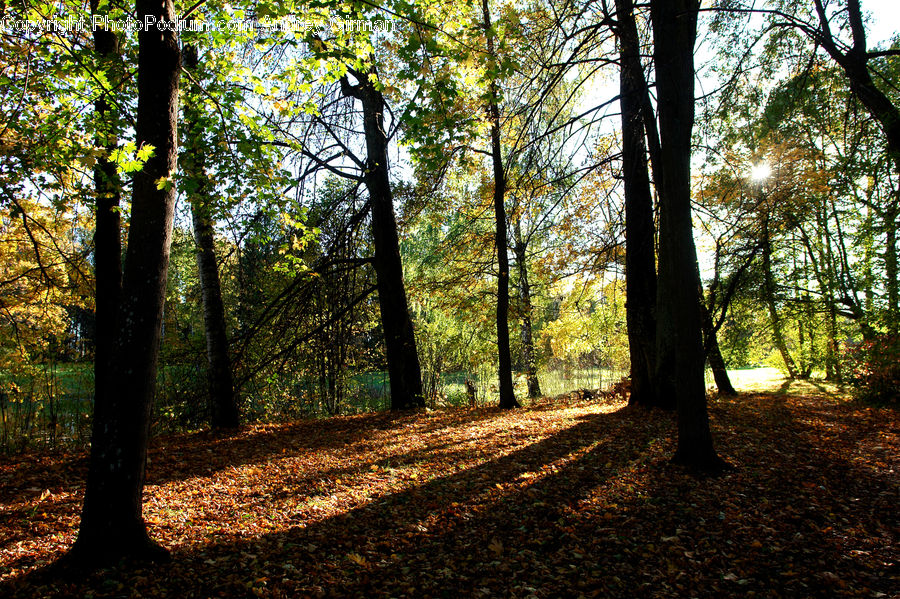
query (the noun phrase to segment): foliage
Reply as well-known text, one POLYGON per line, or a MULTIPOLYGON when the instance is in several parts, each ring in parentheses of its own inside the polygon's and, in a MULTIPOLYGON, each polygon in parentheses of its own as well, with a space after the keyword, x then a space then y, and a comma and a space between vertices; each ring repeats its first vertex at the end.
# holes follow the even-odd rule
POLYGON ((86 222, 83 214, 66 208, 49 206, 44 202, 21 198, 14 205, 0 211, 0 370, 13 371, 54 358, 71 359, 83 358, 87 349, 79 338, 83 336, 77 316, 92 308, 91 281, 82 238, 86 222))
POLYGON ((896 335, 882 334, 846 347, 844 358, 849 371, 848 378, 856 396, 865 401, 877 404, 888 404, 896 407, 900 406, 900 339, 896 335))
POLYGON ((596 366, 626 370, 628 365, 627 335, 625 331, 624 282, 619 280, 606 282, 596 279, 577 279, 558 286, 556 301, 558 317, 547 322, 541 332, 542 343, 548 347, 550 356, 567 372, 574 368, 596 366))

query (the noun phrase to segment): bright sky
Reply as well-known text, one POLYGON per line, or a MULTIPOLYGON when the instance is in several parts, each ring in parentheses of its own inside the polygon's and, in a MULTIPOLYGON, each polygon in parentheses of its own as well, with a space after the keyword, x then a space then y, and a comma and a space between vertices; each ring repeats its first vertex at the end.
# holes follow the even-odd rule
POLYGON ((898 17, 900 17, 900 4, 895 0, 861 0, 862 4, 863 10, 871 13, 872 19, 868 26, 868 37, 867 42, 870 47, 873 47, 879 43, 889 41, 898 31, 898 17))

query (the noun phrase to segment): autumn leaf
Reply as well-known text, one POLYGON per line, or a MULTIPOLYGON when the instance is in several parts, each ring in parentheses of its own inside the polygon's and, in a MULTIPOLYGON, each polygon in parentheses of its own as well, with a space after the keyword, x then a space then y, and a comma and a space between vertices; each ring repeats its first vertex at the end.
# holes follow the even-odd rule
POLYGON ((364 557, 356 553, 350 553, 347 555, 347 559, 362 567, 366 567, 370 564, 364 557))
POLYGON ((224 438, 202 433, 159 436, 153 442, 143 512, 152 537, 176 552, 170 565, 109 569, 110 586, 91 578, 61 586, 23 577, 62 555, 76 538, 87 462, 83 453, 0 457, 0 596, 14 598, 87 596, 112 597, 127 589, 132 596, 371 596, 432 596, 454 587, 461 596, 566 596, 631 597, 638 588, 674 589, 674 595, 718 596, 727 595, 888 597, 896 583, 883 571, 900 541, 895 530, 897 490, 889 471, 898 469, 900 417, 890 410, 869 410, 852 402, 822 396, 747 394, 733 400, 716 400, 710 408, 719 448, 739 469, 718 479, 698 480, 668 463, 675 443, 669 414, 624 410, 624 403, 594 402, 568 395, 511 413, 452 409, 404 415, 378 413, 281 424, 252 425, 224 438), (826 436, 840 426, 841 436, 826 436))

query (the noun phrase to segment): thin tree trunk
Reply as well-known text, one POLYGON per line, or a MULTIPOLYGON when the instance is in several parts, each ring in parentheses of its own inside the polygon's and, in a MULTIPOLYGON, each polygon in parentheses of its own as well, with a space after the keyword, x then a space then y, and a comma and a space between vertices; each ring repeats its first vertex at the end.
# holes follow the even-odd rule
MULTIPOLYGON (((816 335, 817 329, 815 321, 815 313, 813 306, 812 299, 808 291, 802 291, 802 303, 806 325, 805 327, 808 338, 808 348, 805 353, 806 363, 804 366, 803 374, 804 378, 809 378, 812 374, 813 369, 820 363, 820 357, 816 348, 816 335)), ((803 256, 803 279, 804 289, 808 289, 808 282, 809 260, 807 255, 803 256)))
POLYGON ((214 245, 214 230, 211 216, 212 184, 206 171, 204 128, 200 120, 196 103, 200 98, 201 91, 196 81, 200 80, 197 48, 191 44, 184 47, 183 66, 194 74, 194 82, 191 86, 191 97, 184 107, 186 131, 184 136, 184 151, 181 161, 186 176, 194 182, 194 191, 189 197, 196 248, 196 256, 201 287, 207 355, 210 425, 215 429, 238 428, 240 420, 231 368, 224 306, 214 245))
MULTIPOLYGON (((143 560, 165 560, 169 553, 150 539, 142 515, 142 491, 144 482, 151 407, 155 390, 157 363, 175 200, 174 186, 159 184, 171 179, 176 167, 177 140, 176 129, 180 55, 177 32, 149 29, 139 31, 137 138, 138 147, 153 145, 154 154, 134 177, 131 217, 120 308, 118 314, 113 377, 114 387, 107 396, 97 396, 87 483, 79 535, 67 558, 67 562, 90 566, 108 564, 127 557, 143 560)), ((137 0, 136 17, 143 23, 149 16, 159 21, 174 21, 175 13, 171 0, 137 0)))
POLYGON ((898 276, 897 239, 898 208, 896 198, 885 212, 885 221, 886 237, 884 254, 885 284, 888 299, 887 322, 888 332, 895 337, 900 329, 900 294, 898 276))
MULTIPOLYGON (((506 177, 502 157, 500 137, 500 121, 498 103, 498 92, 496 82, 492 79, 489 85, 490 99, 487 108, 490 125, 491 152, 494 180, 493 200, 495 219, 495 244, 498 266, 496 317, 498 355, 499 407, 503 409, 520 407, 514 394, 508 321, 509 301, 509 270, 507 224, 505 205, 506 177)), ((486 34, 488 56, 495 58, 493 35, 488 0, 482 0, 484 27, 486 34)))
POLYGON ((797 367, 787 347, 780 318, 775 301, 774 284, 771 263, 771 243, 768 222, 768 214, 763 216, 762 245, 762 255, 765 299, 773 330, 773 338, 777 349, 782 357, 790 379, 797 379, 797 367))
POLYGON ((701 301, 703 325, 704 350, 716 384, 719 394, 723 396, 733 397, 738 395, 730 380, 727 369, 717 338, 717 333, 712 321, 711 314, 705 304, 701 301))
POLYGON ((622 160, 625 200, 626 277, 626 319, 629 344, 631 389, 629 404, 674 409, 674 395, 658 395, 655 391, 654 376, 656 344, 656 268, 654 218, 646 149, 644 141, 645 129, 643 106, 646 84, 640 58, 640 48, 632 0, 616 0, 620 55, 620 100, 622 116, 623 155, 622 160))
POLYGON ((840 383, 842 380, 842 375, 840 363, 838 356, 838 341, 837 312, 834 301, 833 295, 828 298, 829 335, 828 344, 826 352, 826 380, 840 383))
POLYGON ((425 407, 420 365, 404 282, 397 227, 389 178, 387 143, 383 120, 384 98, 367 76, 360 74, 358 85, 350 85, 346 77, 341 80, 343 94, 359 99, 362 104, 367 153, 365 183, 370 195, 374 249, 374 262, 391 389, 391 410, 425 407))
POLYGON ((798 229, 816 280, 822 292, 827 312, 827 330, 828 338, 825 354, 825 369, 827 381, 840 382, 841 378, 840 366, 838 358, 836 290, 837 285, 835 281, 836 274, 831 266, 833 263, 831 247, 831 238, 826 225, 828 215, 823 210, 817 213, 817 225, 823 233, 821 242, 824 247, 814 248, 810 238, 801 224, 798 229))
POLYGON ((714 472, 726 466, 715 451, 709 425, 705 391, 699 272, 691 216, 691 139, 694 117, 694 67, 693 56, 700 0, 651 0, 650 7, 653 30, 661 147, 660 161, 662 181, 657 182, 660 201, 659 250, 657 301, 657 327, 656 382, 661 395, 671 394, 676 398, 679 444, 673 461, 695 469, 714 472))
POLYGON ((520 221, 516 220, 515 230, 516 238, 515 252, 519 275, 519 286, 522 315, 521 331, 522 349, 522 354, 525 370, 529 398, 533 399, 538 398, 542 395, 537 374, 533 336, 531 292, 526 257, 527 245, 522 235, 520 221))

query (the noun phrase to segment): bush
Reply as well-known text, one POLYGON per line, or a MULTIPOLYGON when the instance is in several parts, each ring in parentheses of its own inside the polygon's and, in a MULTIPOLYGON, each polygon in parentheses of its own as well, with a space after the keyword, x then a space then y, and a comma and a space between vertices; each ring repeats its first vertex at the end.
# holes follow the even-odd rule
POLYGON ((847 352, 848 379, 858 398, 870 403, 900 405, 900 337, 888 335, 879 335, 874 338, 850 347, 847 352))

